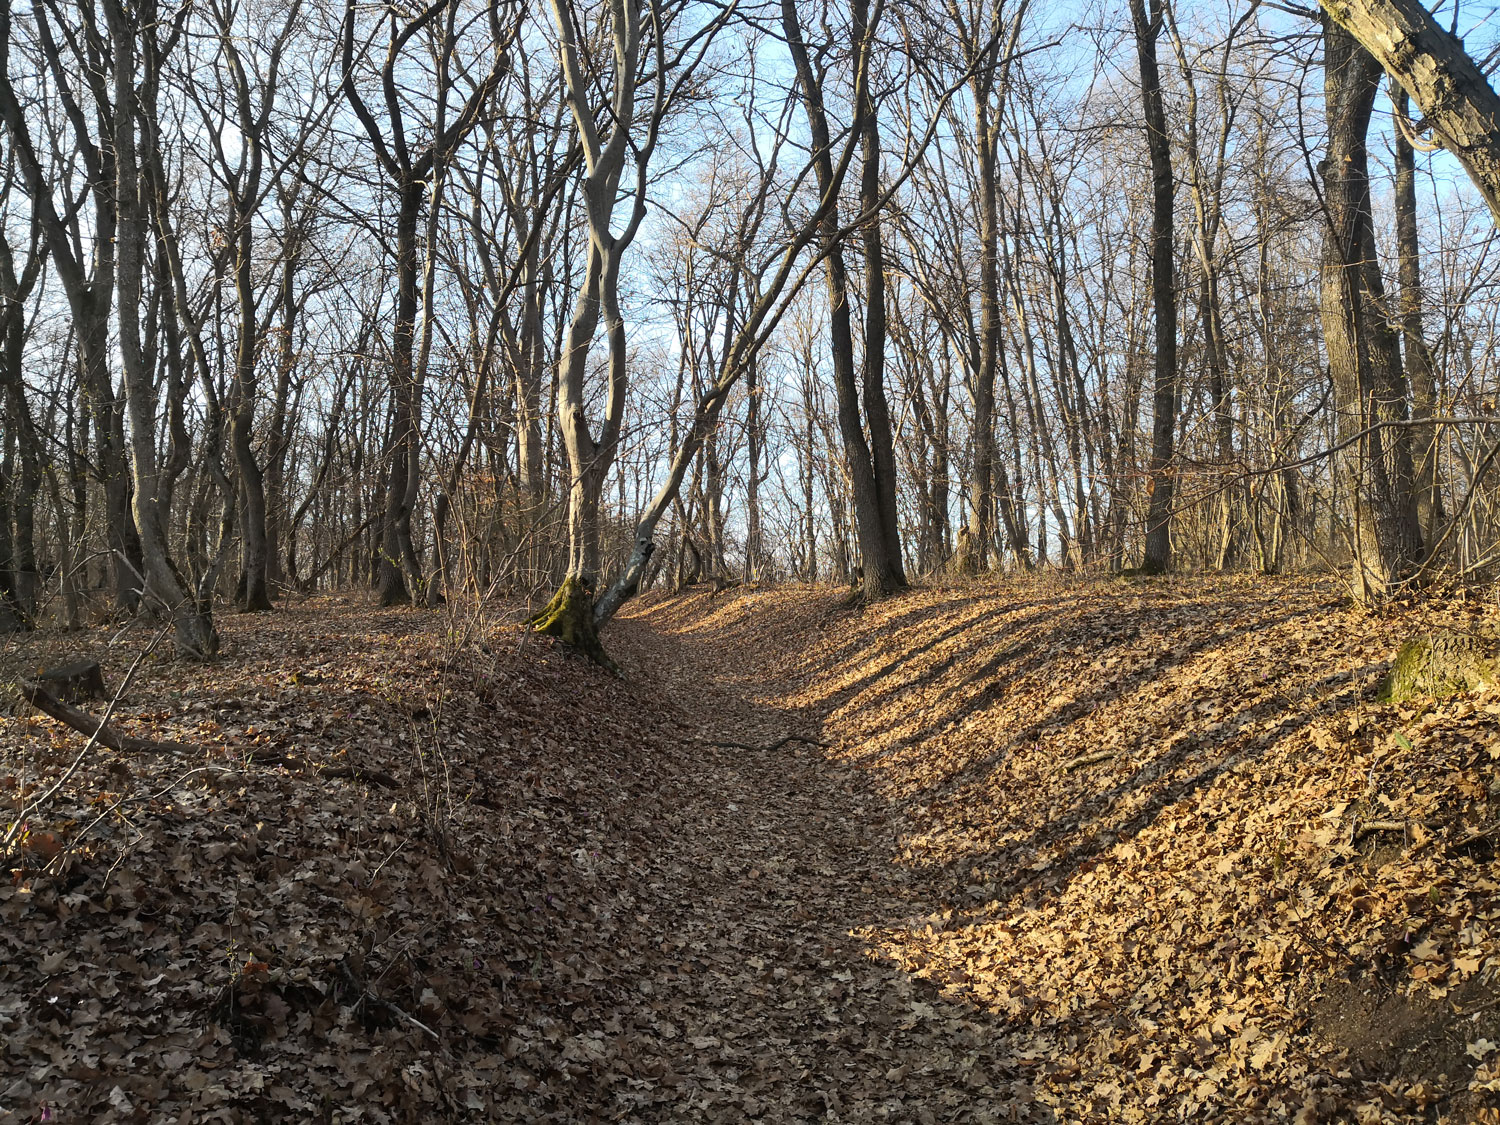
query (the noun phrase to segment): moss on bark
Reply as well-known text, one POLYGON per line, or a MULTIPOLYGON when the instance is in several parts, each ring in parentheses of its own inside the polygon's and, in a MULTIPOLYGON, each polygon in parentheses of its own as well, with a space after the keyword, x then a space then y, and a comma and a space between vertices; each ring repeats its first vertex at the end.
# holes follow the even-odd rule
POLYGON ((555 637, 610 670, 619 673, 618 667, 603 649, 593 615, 594 602, 592 584, 579 575, 568 575, 546 606, 529 621, 530 626, 536 632, 555 637))
POLYGON ((1436 632, 1409 640, 1401 647, 1379 692, 1381 702, 1398 703, 1420 697, 1445 698, 1500 682, 1500 636, 1483 633, 1436 632))

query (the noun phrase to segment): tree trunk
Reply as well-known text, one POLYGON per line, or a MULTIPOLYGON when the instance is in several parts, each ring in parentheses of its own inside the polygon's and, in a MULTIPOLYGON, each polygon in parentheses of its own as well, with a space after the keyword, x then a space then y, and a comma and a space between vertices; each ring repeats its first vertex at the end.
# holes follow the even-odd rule
POLYGON ((1175 292, 1174 189, 1170 147, 1157 58, 1157 41, 1163 22, 1163 0, 1151 0, 1149 19, 1144 0, 1130 0, 1140 71, 1144 115, 1152 175, 1151 282, 1155 330, 1155 346, 1152 447, 1149 469, 1147 530, 1142 571, 1151 574, 1165 573, 1171 562, 1170 529, 1174 496, 1173 461, 1178 388, 1177 357, 1177 313, 1175 292))
POLYGON ((422 577, 410 531, 418 464, 420 424, 420 393, 415 380, 414 361, 418 293, 417 230, 424 188, 422 181, 400 183, 396 232, 396 274, 397 296, 390 367, 391 413, 390 439, 385 466, 385 483, 377 598, 382 606, 406 604, 420 597, 422 577))
MULTIPOLYGON (((1425 339, 1423 320, 1423 295, 1415 191, 1415 147, 1398 121, 1395 138, 1395 202, 1400 291, 1401 330, 1405 371, 1412 395, 1412 414, 1415 421, 1432 418, 1436 402, 1435 370, 1432 356, 1425 339)), ((1418 517, 1423 543, 1430 545, 1437 541, 1445 516, 1437 467, 1439 453, 1434 426, 1429 422, 1411 429, 1418 517)), ((1397 98, 1396 111, 1399 119, 1406 117, 1410 99, 1403 88, 1397 98)))
MULTIPOLYGON (((893 442, 883 383, 884 313, 883 259, 878 224, 869 221, 864 230, 868 292, 863 414, 856 371, 849 288, 836 207, 829 207, 822 220, 820 249, 826 256, 825 277, 830 316, 829 348, 836 395, 838 424, 852 485, 856 529, 864 568, 866 593, 888 594, 905 587, 896 517, 893 442), (866 441, 865 424, 868 419, 871 438, 866 441)), ((815 152, 814 165, 820 195, 827 200, 838 190, 832 158, 832 147, 822 88, 804 42, 795 0, 782 0, 782 21, 797 73, 815 152)), ((856 76, 855 132, 861 137, 863 160, 860 193, 862 206, 879 196, 879 135, 863 74, 856 76)), ((866 0, 853 0, 854 48, 862 63, 867 60, 869 34, 866 0)))
POLYGON ((1419 0, 1321 0, 1326 14, 1376 59, 1409 94, 1442 144, 1462 163, 1500 223, 1500 99, 1457 38, 1442 28, 1419 0))
POLYGON ((159 493, 155 438, 157 403, 152 373, 145 364, 139 322, 147 232, 145 184, 137 158, 136 137, 137 116, 156 112, 151 67, 139 93, 135 86, 138 36, 154 33, 152 13, 138 10, 128 14, 117 0, 106 0, 105 7, 114 54, 115 116, 112 135, 115 165, 115 196, 118 216, 116 286, 118 317, 118 341, 131 426, 129 445, 133 485, 132 510, 141 550, 147 591, 174 620, 174 644, 179 655, 205 660, 218 652, 218 636, 213 624, 210 603, 185 583, 170 557, 159 493))
POLYGON ((1339 439, 1352 442, 1341 455, 1353 509, 1351 522, 1355 590, 1362 601, 1382 599, 1407 576, 1420 555, 1421 541, 1409 444, 1406 391, 1396 336, 1384 313, 1385 296, 1379 268, 1372 223, 1366 135, 1381 76, 1379 63, 1334 21, 1325 20, 1325 94, 1330 146, 1322 167, 1327 218, 1322 255, 1321 308, 1325 343, 1334 389, 1339 439))
MULTIPOLYGON (((0 232, 0 399, 0 417, 4 417, 7 441, 14 443, 14 462, 4 494, 14 526, 14 537, 9 539, 11 557, 7 567, 10 610, 17 626, 30 627, 35 621, 39 583, 35 546, 35 512, 42 481, 43 449, 26 398, 23 370, 26 331, 25 302, 41 273, 42 260, 33 226, 30 254, 18 276, 13 251, 0 232)), ((5 459, 11 461, 11 449, 7 447, 5 459)))
POLYGON ((256 346, 259 334, 252 269, 253 241, 250 218, 241 202, 237 200, 235 217, 237 244, 235 278, 238 327, 233 384, 231 394, 230 441, 242 493, 241 522, 243 561, 238 600, 242 612, 272 610, 268 584, 267 510, 263 474, 252 447, 256 395, 258 391, 256 346))

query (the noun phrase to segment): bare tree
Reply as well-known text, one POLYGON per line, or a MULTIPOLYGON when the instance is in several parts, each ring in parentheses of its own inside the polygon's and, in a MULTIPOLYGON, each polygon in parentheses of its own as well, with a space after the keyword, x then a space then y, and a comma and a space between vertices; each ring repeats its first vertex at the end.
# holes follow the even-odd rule
POLYGON ((626 329, 620 306, 620 270, 624 254, 634 241, 647 214, 648 170, 666 114, 702 58, 725 14, 693 33, 670 56, 664 36, 680 8, 635 0, 609 0, 604 14, 609 55, 607 63, 597 51, 584 52, 579 17, 567 0, 553 0, 552 12, 558 40, 565 99, 571 113, 584 161, 582 192, 588 232, 585 271, 578 290, 559 365, 557 414, 568 465, 568 572, 547 607, 535 618, 536 629, 557 635, 603 659, 597 635, 595 591, 600 572, 599 507, 604 481, 617 453, 629 380, 626 329), (585 379, 589 355, 602 318, 607 338, 607 392, 598 436, 591 431, 586 412, 585 379), (644 84, 650 89, 650 108, 638 110, 637 97, 644 84), (613 219, 622 197, 626 218, 617 231, 613 219), (623 189, 622 180, 631 163, 635 173, 632 186, 623 189), (597 88, 605 92, 605 104, 595 106, 590 93, 597 88))
POLYGON ((1149 482, 1150 496, 1142 571, 1151 575, 1166 572, 1171 561, 1171 521, 1175 488, 1173 459, 1178 399, 1176 273, 1174 224, 1175 192, 1170 145, 1156 47, 1165 19, 1165 0, 1151 0, 1148 15, 1146 0, 1130 0, 1152 177, 1151 278, 1155 341, 1152 441, 1149 482))
POLYGON ((57 98, 71 128, 84 182, 76 199, 63 166, 55 176, 43 165, 22 100, 9 69, 13 42, 11 5, 0 5, 0 112, 32 207, 39 219, 52 266, 70 305, 85 394, 92 412, 95 470, 103 486, 107 542, 110 551, 116 609, 129 612, 140 597, 141 550, 131 514, 131 483, 125 457, 124 404, 116 392, 110 370, 110 314, 115 284, 117 215, 113 144, 112 96, 105 83, 108 45, 91 4, 78 8, 82 26, 66 40, 81 57, 66 60, 55 36, 46 4, 32 7, 38 47, 56 87, 57 98), (87 239, 79 225, 85 199, 92 204, 92 228, 87 239), (99 113, 91 127, 84 98, 90 98, 99 113), (60 211, 55 193, 61 188, 64 202, 60 211), (80 76, 85 88, 74 87, 80 76))
POLYGON ((1384 311, 1385 295, 1375 245, 1371 206, 1366 135, 1381 76, 1380 64, 1334 21, 1324 21, 1325 80, 1329 141, 1322 167, 1326 216, 1322 264, 1322 326, 1335 395, 1339 437, 1350 443, 1342 455, 1352 506, 1352 548, 1356 591, 1365 599, 1380 599, 1406 577, 1422 551, 1409 442, 1406 389, 1396 335, 1384 311))
MULTIPOLYGON (((392 253, 396 271, 390 366, 391 407, 378 582, 380 603, 389 606, 421 597, 425 576, 413 539, 411 523, 420 485, 420 444, 423 386, 416 353, 417 312, 419 301, 419 222, 428 192, 438 190, 443 168, 456 145, 471 131, 510 61, 508 48, 518 30, 518 19, 503 26, 499 3, 489 6, 493 56, 490 68, 449 118, 452 57, 457 45, 457 0, 437 0, 409 19, 394 5, 383 13, 388 35, 379 72, 385 125, 378 121, 361 95, 355 73, 357 4, 347 0, 343 25, 342 62, 343 92, 366 134, 379 166, 397 199, 392 253), (400 86, 406 50, 415 38, 436 25, 433 119, 424 126, 430 134, 426 143, 417 143, 400 86)), ((433 315, 429 301, 424 316, 433 315)))

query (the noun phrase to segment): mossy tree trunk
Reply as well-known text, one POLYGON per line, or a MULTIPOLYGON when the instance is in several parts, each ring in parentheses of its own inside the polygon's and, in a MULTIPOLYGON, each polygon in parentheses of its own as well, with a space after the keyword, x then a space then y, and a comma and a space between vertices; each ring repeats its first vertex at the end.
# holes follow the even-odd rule
POLYGON ((1392 663, 1390 672, 1380 687, 1378 697, 1382 702, 1401 703, 1424 697, 1440 699, 1489 687, 1500 681, 1500 638, 1491 632, 1479 631, 1468 632, 1438 631, 1406 641, 1392 663))
POLYGON ((562 582, 545 608, 531 619, 530 624, 534 631, 557 638, 602 665, 614 671, 618 668, 603 649, 594 615, 594 595, 592 583, 582 576, 570 573, 562 582))

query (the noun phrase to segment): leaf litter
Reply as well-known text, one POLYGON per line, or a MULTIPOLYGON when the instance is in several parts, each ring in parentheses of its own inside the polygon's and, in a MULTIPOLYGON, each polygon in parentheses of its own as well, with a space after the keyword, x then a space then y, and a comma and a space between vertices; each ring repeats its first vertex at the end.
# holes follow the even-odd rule
MULTIPOLYGON (((1125 583, 1051 578, 933 589, 854 612, 826 587, 643 599, 609 634, 624 682, 512 627, 464 631, 448 616, 314 600, 269 616, 225 618, 226 659, 205 669, 150 659, 111 719, 132 734, 201 746, 198 758, 90 752, 56 796, 31 812, 0 892, 0 1120, 383 1121, 1500 1121, 1494 836, 1500 697, 1400 708, 1375 704, 1373 688, 1399 643, 1417 630, 1489 615, 1478 605, 1355 616, 1317 581, 1203 579, 1125 583)), ((34 711, 0 717, 0 800, 26 810, 69 768, 84 739, 34 711)), ((97 631, 7 640, 0 681, 79 653, 117 674, 134 652, 97 631)))

